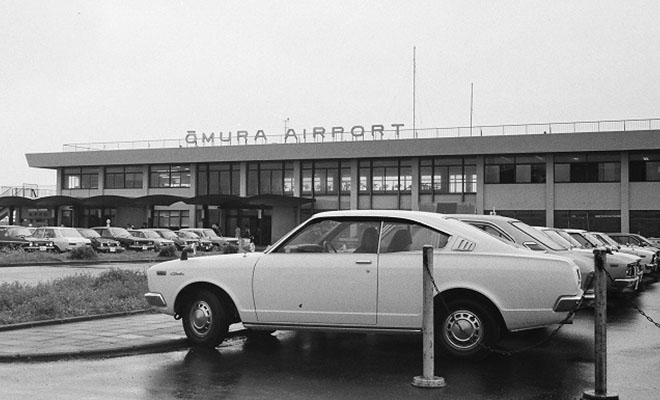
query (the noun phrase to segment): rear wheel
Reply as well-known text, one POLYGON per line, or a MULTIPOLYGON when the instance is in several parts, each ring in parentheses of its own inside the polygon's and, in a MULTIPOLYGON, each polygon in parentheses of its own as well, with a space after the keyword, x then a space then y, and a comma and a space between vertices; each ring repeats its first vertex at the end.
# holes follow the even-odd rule
POLYGON ((489 307, 476 300, 467 298, 455 298, 446 301, 446 308, 442 303, 436 304, 435 323, 435 342, 440 350, 454 357, 468 359, 477 359, 485 357, 488 353, 487 347, 493 347, 499 338, 500 330, 498 320, 489 307))
POLYGON ((202 290, 193 295, 187 303, 182 316, 184 330, 188 339, 192 345, 202 347, 214 348, 222 342, 227 334, 229 324, 226 311, 218 297, 208 290, 202 290))

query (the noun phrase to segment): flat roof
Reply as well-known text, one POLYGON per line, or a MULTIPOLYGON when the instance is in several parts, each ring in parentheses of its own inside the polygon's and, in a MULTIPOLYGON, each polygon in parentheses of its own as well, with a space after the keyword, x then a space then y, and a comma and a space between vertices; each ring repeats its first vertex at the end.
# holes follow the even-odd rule
POLYGON ((217 162, 263 161, 372 158, 493 155, 504 154, 532 154, 660 150, 660 130, 639 130, 635 131, 620 131, 575 133, 525 134, 519 135, 383 140, 333 142, 248 145, 119 150, 100 150, 25 154, 30 167, 53 169, 76 166, 95 166, 198 163, 217 162))

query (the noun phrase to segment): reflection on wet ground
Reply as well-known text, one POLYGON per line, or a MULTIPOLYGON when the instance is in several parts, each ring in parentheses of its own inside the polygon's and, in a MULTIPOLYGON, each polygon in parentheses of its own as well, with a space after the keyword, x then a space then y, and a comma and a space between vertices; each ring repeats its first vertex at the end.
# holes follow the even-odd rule
MULTIPOLYGON (((567 325, 549 341, 522 353, 509 355, 493 354, 480 362, 458 362, 446 359, 436 359, 436 375, 446 378, 447 387, 440 389, 419 389, 408 385, 413 377, 421 373, 421 338, 416 336, 305 332, 277 332, 271 336, 238 337, 215 350, 190 350, 180 363, 173 363, 154 373, 148 389, 150 397, 166 397, 174 392, 178 398, 321 399, 359 398, 364 399, 405 398, 498 399, 579 399, 584 391, 594 388, 593 311, 588 309, 579 312, 573 324, 567 325)), ((608 335, 608 389, 624 398, 635 399, 652 398, 658 385, 655 381, 660 361, 658 351, 660 331, 630 306, 630 301, 660 318, 660 291, 653 285, 634 299, 613 299, 610 305, 608 335)), ((551 333, 551 328, 508 335, 500 345, 512 350, 523 348, 539 343, 551 333)))

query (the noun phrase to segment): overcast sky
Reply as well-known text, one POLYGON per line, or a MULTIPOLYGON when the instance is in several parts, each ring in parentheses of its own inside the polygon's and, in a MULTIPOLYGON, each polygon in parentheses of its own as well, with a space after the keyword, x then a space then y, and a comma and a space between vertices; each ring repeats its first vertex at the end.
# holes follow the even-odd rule
POLYGON ((0 0, 0 127, 3 151, 0 160, 0 186, 34 184, 55 185, 54 172, 28 168, 25 153, 59 152, 66 143, 185 138, 186 131, 213 132, 242 130, 281 134, 287 117, 291 128, 302 128, 401 123, 412 126, 413 46, 416 50, 416 127, 469 126, 470 113, 470 84, 474 84, 473 125, 649 118, 660 118, 660 1, 455 1, 291 1, 67 1, 0 0))

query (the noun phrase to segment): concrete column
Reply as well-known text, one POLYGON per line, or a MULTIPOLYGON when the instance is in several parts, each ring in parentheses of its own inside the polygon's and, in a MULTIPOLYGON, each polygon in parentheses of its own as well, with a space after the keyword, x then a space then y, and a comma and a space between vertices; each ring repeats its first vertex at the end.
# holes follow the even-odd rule
POLYGON ((621 174, 620 181, 620 208, 621 228, 621 232, 630 232, 630 193, 629 170, 629 152, 621 152, 621 165, 620 170, 621 174))
POLYGON ((475 210, 476 214, 484 214, 485 206, 485 160, 484 156, 476 156, 476 164, 477 184, 476 191, 475 210))
POLYGON ((554 189, 555 185, 554 180, 554 156, 551 154, 546 154, 546 174, 545 197, 546 221, 546 226, 550 227, 554 227, 554 215, 555 211, 554 206, 555 200, 554 189))
POLYGON ((354 159, 350 161, 351 167, 351 181, 350 204, 350 210, 358 210, 359 182, 359 163, 357 159, 354 159))
POLYGON ((411 195, 411 211, 419 211, 420 180, 419 167, 419 158, 413 158, 411 165, 412 186, 411 195))

